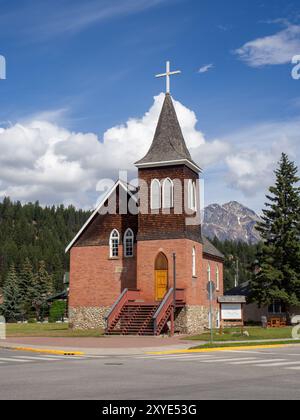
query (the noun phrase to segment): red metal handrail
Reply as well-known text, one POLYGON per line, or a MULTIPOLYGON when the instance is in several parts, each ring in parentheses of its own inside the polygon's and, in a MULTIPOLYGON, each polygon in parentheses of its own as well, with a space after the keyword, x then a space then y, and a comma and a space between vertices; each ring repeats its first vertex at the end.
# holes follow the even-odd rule
POLYGON ((138 299, 140 296, 140 290, 130 290, 126 288, 121 294, 115 302, 108 313, 105 317, 106 325, 106 330, 108 330, 113 322, 117 319, 121 312, 123 307, 129 302, 138 299))
MULTIPOLYGON (((154 325, 154 334, 156 335, 160 324, 163 319, 172 305, 174 304, 174 288, 170 288, 168 292, 166 294, 163 300, 155 313, 153 317, 154 325)), ((184 289, 176 289, 175 296, 176 300, 176 304, 178 302, 184 302, 185 300, 185 293, 184 289)))

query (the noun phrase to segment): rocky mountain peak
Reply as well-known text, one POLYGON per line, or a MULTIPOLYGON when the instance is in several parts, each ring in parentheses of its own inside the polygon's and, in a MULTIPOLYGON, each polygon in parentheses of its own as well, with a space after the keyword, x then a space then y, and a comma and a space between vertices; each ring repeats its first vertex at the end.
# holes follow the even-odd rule
POLYGON ((206 207, 204 211, 204 220, 202 230, 204 235, 210 238, 216 237, 221 240, 228 240, 241 241, 249 243, 257 243, 260 239, 259 233, 256 231, 255 226, 257 222, 261 220, 259 216, 252 210, 236 201, 231 201, 222 205, 214 203, 206 207))

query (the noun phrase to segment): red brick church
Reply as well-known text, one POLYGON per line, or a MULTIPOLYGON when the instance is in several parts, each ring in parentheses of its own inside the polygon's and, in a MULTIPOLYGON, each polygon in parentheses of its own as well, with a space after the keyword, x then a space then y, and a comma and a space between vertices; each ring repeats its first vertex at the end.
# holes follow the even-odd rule
POLYGON ((65 250, 70 251, 70 272, 69 317, 72 328, 105 328, 107 333, 113 333, 147 335, 157 335, 168 330, 171 317, 175 316, 175 331, 186 333, 197 333, 210 325, 208 287, 210 281, 215 284, 213 325, 218 325, 219 312, 217 302, 218 296, 223 295, 223 255, 201 234, 199 193, 198 182, 201 169, 192 159, 183 137, 170 94, 166 93, 165 98, 152 144, 147 154, 135 164, 138 169, 139 186, 135 187, 121 180, 117 181, 82 228, 65 250))

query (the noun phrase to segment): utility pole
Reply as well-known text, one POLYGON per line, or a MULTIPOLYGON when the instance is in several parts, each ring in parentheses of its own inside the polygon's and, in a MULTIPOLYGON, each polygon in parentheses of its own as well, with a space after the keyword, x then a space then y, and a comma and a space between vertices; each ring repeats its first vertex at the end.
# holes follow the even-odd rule
POLYGON ((211 345, 213 342, 213 301, 213 284, 211 280, 210 283, 210 335, 211 345))
POLYGON ((239 260, 237 256, 236 258, 236 267, 235 282, 235 287, 237 287, 239 283, 239 260))
POLYGON ((175 328, 175 320, 176 302, 176 254, 174 251, 173 256, 173 302, 171 316, 171 336, 174 336, 175 328))
POLYGON ((207 289, 209 300, 209 311, 210 329, 210 339, 211 345, 213 342, 213 302, 215 289, 215 285, 213 281, 211 280, 210 280, 207 285, 207 289))

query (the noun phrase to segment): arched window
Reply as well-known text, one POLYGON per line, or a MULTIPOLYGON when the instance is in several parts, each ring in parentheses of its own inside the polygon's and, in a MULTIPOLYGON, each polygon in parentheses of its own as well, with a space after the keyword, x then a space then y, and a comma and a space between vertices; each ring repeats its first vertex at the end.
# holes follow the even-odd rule
POLYGON ((161 205, 161 186, 159 180, 155 179, 151 181, 151 209, 160 209, 161 205))
POLYGON ((189 180, 188 185, 188 205, 189 209, 196 211, 197 210, 196 201, 196 183, 191 180, 189 180))
POLYGON ((163 202, 162 204, 163 208, 170 208, 174 207, 174 188, 172 180, 170 178, 166 178, 163 183, 163 202))
POLYGON ((115 229, 111 232, 110 237, 109 245, 110 247, 110 256, 111 258, 120 256, 119 255, 119 232, 115 229))
POLYGON ((219 267, 217 264, 216 269, 216 290, 218 291, 220 290, 220 286, 219 273, 219 267))
POLYGON ((188 183, 188 208, 191 209, 192 201, 192 180, 189 180, 188 183))
POLYGON ((209 263, 208 262, 207 269, 207 279, 209 283, 211 280, 211 268, 209 263))
POLYGON ((196 251, 195 247, 193 247, 192 252, 192 276, 194 276, 195 278, 196 274, 196 251))
POLYGON ((196 187, 196 183, 194 182, 193 181, 192 197, 192 209, 196 211, 197 209, 197 200, 196 187))
POLYGON ((127 257, 132 257, 133 255, 134 236, 133 231, 129 228, 125 231, 124 238, 124 256, 127 257))

